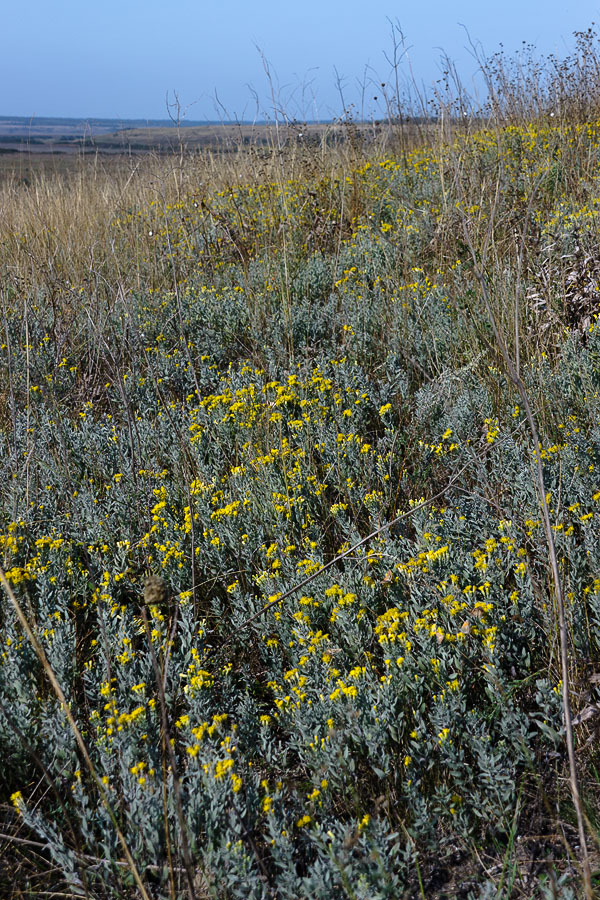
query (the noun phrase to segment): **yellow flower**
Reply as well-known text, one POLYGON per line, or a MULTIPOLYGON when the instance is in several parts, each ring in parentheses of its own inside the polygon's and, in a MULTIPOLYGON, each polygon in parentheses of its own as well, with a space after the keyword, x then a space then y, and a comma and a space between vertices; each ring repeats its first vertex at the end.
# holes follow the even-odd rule
POLYGON ((214 776, 216 781, 223 778, 226 773, 229 769, 233 767, 234 763, 233 759, 227 758, 228 759, 220 760, 216 763, 214 776))

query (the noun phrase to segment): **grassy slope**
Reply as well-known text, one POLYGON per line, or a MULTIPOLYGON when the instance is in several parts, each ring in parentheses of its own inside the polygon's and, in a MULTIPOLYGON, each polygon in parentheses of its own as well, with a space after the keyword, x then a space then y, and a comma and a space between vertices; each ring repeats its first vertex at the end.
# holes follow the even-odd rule
MULTIPOLYGON (((597 190, 600 126, 563 121, 494 128, 414 146, 363 147, 353 136, 335 151, 242 152, 235 158, 148 159, 133 169, 76 166, 70 174, 3 184, 2 387, 2 563, 58 675, 150 893, 184 895, 184 825, 198 897, 552 896, 550 882, 565 899, 577 890, 577 872, 564 847, 576 840, 563 748, 556 621, 527 429, 492 342, 462 230, 481 248, 493 217, 487 272, 496 314, 513 347, 517 291, 522 367, 539 423, 547 488, 568 604, 573 702, 578 714, 595 703, 600 633, 599 507, 600 405, 597 190), (403 512, 406 518, 324 572, 321 566, 403 512), (260 609, 312 573, 312 582, 249 623, 260 609), (162 577, 167 591, 143 594, 149 572, 162 577), (180 787, 179 804, 166 740, 171 740, 180 787)), ((0 729, 3 832, 44 845, 5 851, 5 890, 22 897, 27 883, 108 898, 134 893, 115 834, 33 655, 4 604, 0 729)), ((583 792, 594 833, 598 834, 594 717, 576 728, 583 792)))

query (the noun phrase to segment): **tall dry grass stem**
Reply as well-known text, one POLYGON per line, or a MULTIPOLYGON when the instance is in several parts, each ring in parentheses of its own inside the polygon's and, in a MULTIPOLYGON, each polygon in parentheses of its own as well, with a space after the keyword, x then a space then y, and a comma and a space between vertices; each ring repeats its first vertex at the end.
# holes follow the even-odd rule
POLYGON ((129 869, 137 887, 142 900, 152 900, 142 881, 141 876, 110 802, 104 785, 96 770, 88 751, 80 730, 74 718, 63 691, 42 646, 28 620, 7 579, 3 570, 0 565, 0 581, 5 591, 19 621, 40 663, 61 706, 77 744, 86 766, 100 797, 101 802, 108 814, 122 848, 129 869))
MULTIPOLYGON (((496 346, 502 357, 509 380, 517 390, 524 409, 534 449, 535 461, 535 480, 539 498, 557 609, 562 681, 562 694, 566 744, 569 766, 571 795, 576 815, 580 847, 580 859, 586 900, 593 900, 594 895, 592 886, 590 865, 585 828, 585 818, 580 791, 577 764, 575 754, 571 702, 570 698, 569 639, 567 628, 562 584, 549 512, 545 482, 540 453, 541 448, 536 421, 532 410, 528 392, 519 371, 519 358, 514 362, 501 332, 491 304, 485 272, 486 260, 493 229, 498 195, 496 191, 480 260, 467 221, 461 206, 464 239, 470 251, 477 281, 480 288, 486 314, 492 329, 496 346)), ((518 354, 518 317, 514 317, 517 339, 516 345, 518 354)), ((517 296, 514 307, 518 310, 519 300, 517 296)), ((457 181, 461 173, 456 169, 457 181)))
MULTIPOLYGON (((167 599, 166 587, 160 578, 151 575, 146 581, 144 603, 141 613, 157 689, 160 709, 163 755, 168 760, 171 774, 176 810, 180 831, 180 836, 188 889, 190 900, 197 900, 194 885, 194 869, 189 844, 181 794, 181 787, 173 745, 171 740, 165 692, 170 651, 176 626, 177 612, 176 606, 170 631, 167 640, 163 658, 162 669, 159 665, 155 650, 146 607, 152 607, 157 600, 167 599)), ((168 828, 168 821, 165 815, 165 827, 168 828)), ((172 875, 172 863, 169 868, 172 875)), ((168 779, 164 778, 165 787, 168 779)))
POLYGON ((218 651, 221 652, 242 630, 262 616, 270 609, 276 605, 281 604, 331 568, 337 563, 372 541, 377 536, 408 518, 446 494, 450 487, 454 485, 468 468, 473 464, 474 460, 469 460, 446 485, 443 489, 430 498, 417 504, 407 511, 403 513, 376 529, 342 553, 337 555, 324 565, 273 600, 266 604, 262 608, 242 622, 236 629, 235 635, 232 635, 219 645, 218 651))

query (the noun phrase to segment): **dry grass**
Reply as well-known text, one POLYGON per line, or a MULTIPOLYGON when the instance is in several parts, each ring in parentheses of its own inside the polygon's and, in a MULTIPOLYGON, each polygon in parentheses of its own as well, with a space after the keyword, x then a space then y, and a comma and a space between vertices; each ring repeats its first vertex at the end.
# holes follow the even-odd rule
POLYGON ((289 181, 320 182, 348 175, 367 160, 375 162, 391 154, 405 152, 430 140, 435 131, 432 126, 402 125, 380 127, 356 124, 349 120, 338 125, 252 128, 249 134, 237 126, 231 126, 220 146, 198 149, 183 143, 174 151, 162 155, 151 151, 141 155, 83 154, 43 155, 21 153, 0 157, 0 268, 7 293, 35 296, 40 290, 51 303, 66 302, 73 291, 83 288, 105 298, 150 286, 155 290, 172 288, 172 268, 164 258, 148 262, 146 218, 131 217, 131 213, 157 209, 159 222, 165 208, 171 209, 191 198, 198 204, 220 192, 233 191, 240 186, 274 184, 281 188, 289 181), (115 239, 114 223, 129 217, 126 228, 120 227, 119 240, 115 239))

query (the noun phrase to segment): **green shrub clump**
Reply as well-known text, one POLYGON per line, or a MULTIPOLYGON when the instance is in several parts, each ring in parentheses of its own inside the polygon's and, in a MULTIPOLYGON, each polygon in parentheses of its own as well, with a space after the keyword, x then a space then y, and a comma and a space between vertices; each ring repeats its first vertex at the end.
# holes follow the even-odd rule
MULTIPOLYGON (((523 861, 514 836, 535 835, 533 855, 564 854, 553 817, 558 807, 567 841, 575 834, 568 801, 556 618, 533 465, 541 455, 567 608, 576 713, 597 703, 600 630, 600 337, 598 287, 576 282, 598 246, 598 124, 582 126, 509 126, 384 160, 371 158, 347 174, 217 191, 206 209, 185 198, 153 224, 154 208, 139 208, 112 225, 116 244, 133 222, 154 231, 149 254, 163 254, 177 276, 171 290, 132 289, 103 306, 89 284, 68 301, 68 330, 47 291, 5 295, 0 394, 0 547, 3 567, 65 693, 107 798, 150 896, 237 898, 398 898, 404 896, 507 896, 517 890, 523 861), (533 448, 522 410, 495 351, 468 250, 456 233, 466 219, 476 244, 496 216, 492 298, 503 329, 513 333, 515 284, 524 282, 520 333, 522 370, 540 427, 541 445, 533 448), (499 179, 499 206, 449 196, 452 169, 474 182, 492 169, 499 179), (512 243, 516 198, 530 220, 526 238, 527 272, 512 243), (493 895, 473 850, 501 862, 493 895), (561 170, 562 149, 580 154, 581 180, 561 170), (221 223, 238 220, 237 247, 221 223)), ((46 886, 73 896, 126 897, 136 892, 113 822, 43 671, 5 597, 1 606, 0 737, 3 831, 32 841, 46 886)), ((591 720, 583 718, 576 735, 584 796, 591 798, 598 757, 591 720)), ((529 890, 574 896, 564 877, 536 869, 529 890)))

